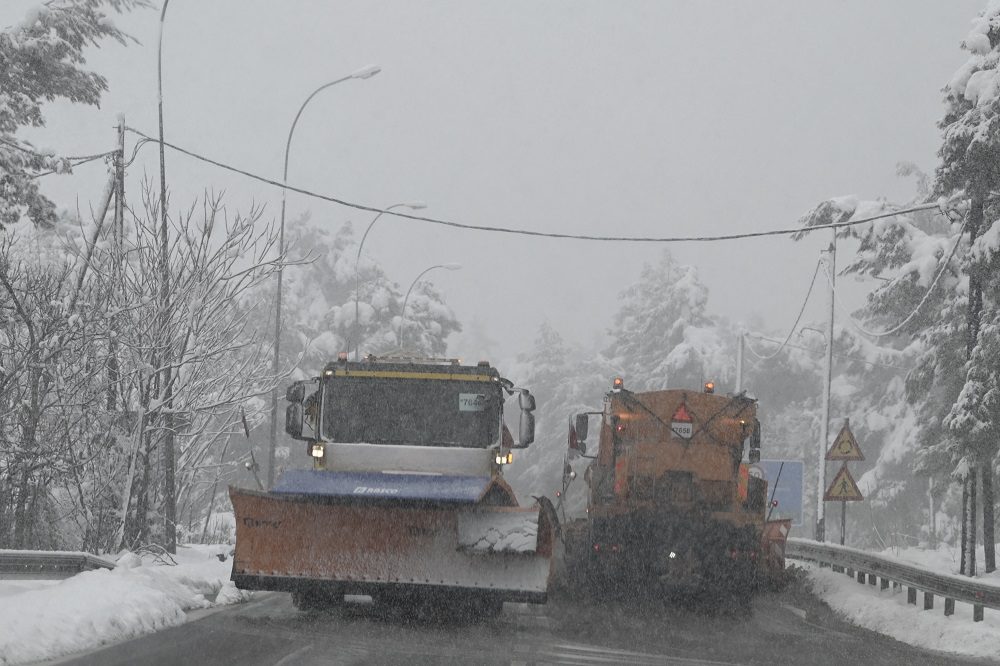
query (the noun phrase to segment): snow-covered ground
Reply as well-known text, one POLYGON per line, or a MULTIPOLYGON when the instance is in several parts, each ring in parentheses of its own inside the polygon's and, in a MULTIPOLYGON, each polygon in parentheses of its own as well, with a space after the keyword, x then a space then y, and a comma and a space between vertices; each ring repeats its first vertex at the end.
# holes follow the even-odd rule
MULTIPOLYGON (((232 559, 220 561, 217 554, 229 552, 231 545, 195 546, 178 547, 177 566, 169 566, 129 553, 120 558, 116 570, 92 570, 61 581, 0 580, 0 664, 5 666, 49 659, 136 637, 185 622, 185 611, 246 601, 247 593, 237 590, 229 580, 232 559)), ((933 611, 922 611, 922 596, 917 606, 907 605, 905 593, 878 590, 877 586, 861 585, 844 575, 796 561, 795 565, 804 568, 815 593, 848 621, 919 647, 997 660, 1000 643, 1000 611, 986 609, 984 622, 972 622, 972 606, 957 602, 954 616, 943 616, 943 599, 937 599, 933 611)), ((897 549, 884 551, 882 555, 941 572, 956 573, 958 568, 955 548, 943 547, 937 550, 897 549)), ((1000 587, 1000 571, 979 577, 979 581, 1000 587)))
POLYGON ((241 602, 248 598, 248 593, 236 589, 229 579, 233 560, 220 561, 218 554, 228 554, 232 546, 179 545, 174 565, 159 564, 153 558, 127 553, 120 557, 116 569, 88 571, 60 581, 0 580, 0 664, 5 666, 53 658, 132 638, 185 622, 185 611, 241 602))
MULTIPOLYGON (((853 624, 881 633, 915 646, 967 656, 1000 659, 1000 611, 985 609, 983 622, 972 622, 973 606, 959 602, 955 603, 955 615, 944 617, 944 600, 936 597, 934 610, 923 611, 923 594, 918 595, 917 606, 907 604, 905 592, 888 590, 880 591, 879 587, 855 582, 844 574, 810 564, 795 561, 795 565, 805 569, 814 592, 832 608, 853 624)), ((935 551, 912 548, 886 550, 880 555, 939 572, 958 573, 957 548, 943 546, 935 551)), ((1000 571, 978 577, 979 582, 1000 587, 1000 571)), ((982 568, 983 554, 980 548, 978 563, 982 568)))

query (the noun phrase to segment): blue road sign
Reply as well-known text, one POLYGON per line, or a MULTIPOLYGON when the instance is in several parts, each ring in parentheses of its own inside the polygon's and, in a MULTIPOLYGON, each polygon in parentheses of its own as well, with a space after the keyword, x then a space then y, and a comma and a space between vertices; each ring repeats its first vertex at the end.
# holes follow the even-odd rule
POLYGON ((768 500, 774 500, 778 503, 771 512, 771 519, 791 518, 793 526, 803 526, 803 487, 804 463, 800 460, 762 460, 758 463, 763 469, 765 478, 768 483, 768 500))

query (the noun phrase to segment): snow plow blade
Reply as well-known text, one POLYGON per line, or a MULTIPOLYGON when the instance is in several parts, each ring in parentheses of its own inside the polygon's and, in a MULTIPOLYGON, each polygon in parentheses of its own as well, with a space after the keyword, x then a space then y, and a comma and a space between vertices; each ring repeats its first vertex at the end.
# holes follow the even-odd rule
POLYGON ((540 507, 497 506, 489 500, 497 494, 490 478, 304 471, 285 478, 269 493, 229 488, 236 519, 236 542, 232 578, 240 589, 291 591, 320 590, 333 594, 419 594, 435 591, 482 594, 501 601, 546 602, 556 530, 554 515, 540 507))

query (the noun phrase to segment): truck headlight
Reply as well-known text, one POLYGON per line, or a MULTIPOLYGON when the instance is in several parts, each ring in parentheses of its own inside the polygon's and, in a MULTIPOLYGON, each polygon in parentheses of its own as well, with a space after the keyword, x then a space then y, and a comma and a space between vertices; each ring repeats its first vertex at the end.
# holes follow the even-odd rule
POLYGON ((323 458, 325 454, 324 444, 320 443, 314 443, 311 447, 311 456, 315 458, 323 458))

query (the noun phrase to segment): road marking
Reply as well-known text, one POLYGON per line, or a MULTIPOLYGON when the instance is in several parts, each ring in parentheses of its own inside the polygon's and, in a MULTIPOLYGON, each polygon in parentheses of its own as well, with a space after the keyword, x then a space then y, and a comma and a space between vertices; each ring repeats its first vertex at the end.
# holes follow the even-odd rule
POLYGON ((559 643, 549 646, 539 646, 535 653, 542 663, 547 660, 555 664, 619 664, 623 663, 657 665, 670 664, 696 666, 738 666, 733 662, 726 662, 660 654, 644 653, 590 645, 567 643, 559 643))
POLYGON ((807 612, 804 610, 787 603, 779 603, 783 608, 791 612, 801 619, 806 620, 807 616, 807 612))
POLYGON ((289 664, 296 663, 294 660, 303 654, 313 649, 313 644, 309 644, 287 655, 275 663, 274 666, 285 666, 289 664))

